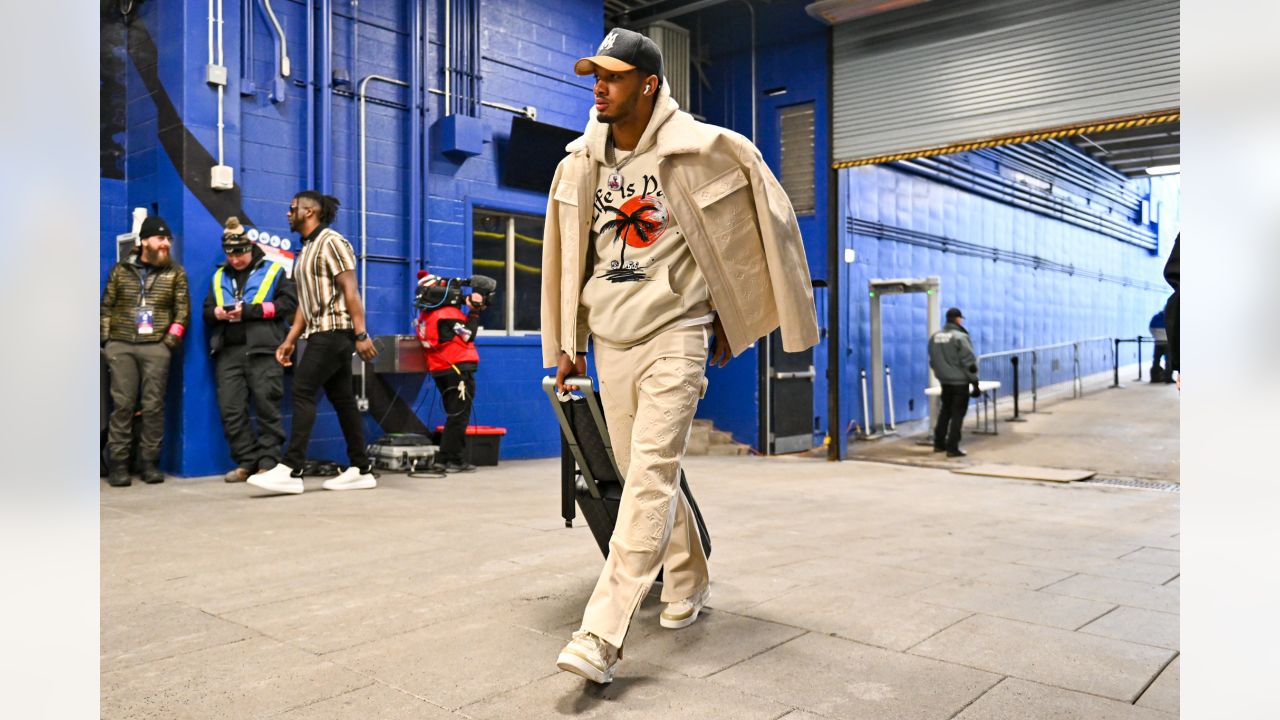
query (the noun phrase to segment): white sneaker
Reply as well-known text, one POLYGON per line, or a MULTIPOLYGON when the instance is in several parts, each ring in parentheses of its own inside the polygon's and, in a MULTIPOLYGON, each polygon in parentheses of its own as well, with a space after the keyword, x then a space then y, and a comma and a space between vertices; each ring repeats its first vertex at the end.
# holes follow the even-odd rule
POLYGON ((557 662, 557 667, 562 670, 571 672, 599 684, 606 684, 613 681, 617 665, 621 657, 620 649, 614 647, 597 636, 586 631, 580 630, 573 633, 571 642, 560 652, 557 662))
POLYGON ((324 481, 322 485, 323 489, 338 491, 347 490, 370 489, 377 487, 376 477, 370 472, 361 472, 358 467, 351 466, 337 476, 324 481))
POLYGON ((668 604, 660 615, 660 623, 663 628, 678 629, 686 627, 696 621, 701 610, 709 599, 710 591, 709 586, 687 599, 668 604))
POLYGON ((299 477, 293 477, 294 470, 282 463, 278 463, 272 469, 265 472, 252 475, 247 478, 247 483, 271 492, 286 494, 300 494, 304 492, 303 480, 299 477))

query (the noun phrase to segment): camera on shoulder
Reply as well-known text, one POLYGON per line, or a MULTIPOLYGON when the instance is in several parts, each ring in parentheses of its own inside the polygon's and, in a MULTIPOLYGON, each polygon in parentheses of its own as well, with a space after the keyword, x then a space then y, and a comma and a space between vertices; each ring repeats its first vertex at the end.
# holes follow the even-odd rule
POLYGON ((430 273, 419 278, 414 305, 419 310, 434 310, 446 306, 461 307, 468 302, 472 294, 478 294, 483 298, 478 308, 487 307, 496 293, 497 281, 485 275, 474 275, 468 278, 445 278, 430 273))

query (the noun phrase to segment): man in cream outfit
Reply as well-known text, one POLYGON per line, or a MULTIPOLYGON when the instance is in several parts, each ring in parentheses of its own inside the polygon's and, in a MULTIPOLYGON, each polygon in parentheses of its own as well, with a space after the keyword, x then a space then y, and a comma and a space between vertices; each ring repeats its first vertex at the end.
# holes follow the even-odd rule
POLYGON ((784 350, 795 352, 813 346, 819 340, 808 266, 791 203, 751 142, 735 132, 698 122, 677 107, 663 79, 661 53, 651 39, 619 28, 605 38, 596 54, 575 63, 578 75, 595 75, 595 112, 583 136, 570 144, 552 182, 544 234, 542 317, 544 366, 555 366, 560 390, 566 377, 584 374, 588 338, 592 343, 610 437, 625 484, 609 554, 578 631, 559 656, 557 666, 601 684, 612 681, 631 618, 661 568, 664 573, 662 626, 675 629, 694 623, 710 595, 707 561, 687 499, 679 490, 679 470, 697 404, 706 389, 705 368, 708 358, 719 367, 781 325, 784 350))

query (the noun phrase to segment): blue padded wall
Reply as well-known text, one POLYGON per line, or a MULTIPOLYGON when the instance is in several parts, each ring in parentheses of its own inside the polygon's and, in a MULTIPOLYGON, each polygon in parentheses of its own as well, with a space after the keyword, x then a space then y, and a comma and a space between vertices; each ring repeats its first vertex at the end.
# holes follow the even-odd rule
MULTIPOLYGON (((1103 166, 1095 166, 1095 179, 1100 185, 1127 191, 1162 209, 1146 223, 1138 215, 1129 219, 1132 226, 1158 248, 1154 252, 1063 220, 996 200, 963 187, 926 178, 912 171, 909 163, 850 168, 841 172, 841 246, 855 250, 857 260, 844 268, 848 302, 841 340, 850 350, 844 372, 851 381, 841 412, 863 424, 861 391, 857 385, 858 372, 870 365, 870 302, 867 283, 873 278, 941 277, 941 309, 958 305, 964 312, 977 354, 1097 337, 1132 337, 1146 334, 1148 321, 1170 295, 1161 273, 1178 227, 1178 177, 1154 178, 1123 182, 1103 166), (984 248, 1043 259, 1040 269, 992 257, 984 248), (939 249, 939 242, 955 241, 951 250, 939 249)), ((894 410, 898 421, 925 417, 928 409, 923 390, 927 383, 926 296, 902 295, 882 298, 884 357, 894 376, 894 410)), ((1102 343, 1090 345, 1081 370, 1087 374, 1111 369, 1110 354, 1102 343)), ((1045 366, 1041 385, 1069 380, 1069 350, 1045 359, 1063 366, 1055 375, 1045 366)), ((1057 190, 1083 208, 1098 207, 1085 192, 1057 190)), ((998 164, 1012 152, 996 152, 990 179, 999 177, 998 164)), ((1072 152, 1061 146, 1050 152, 1072 152)), ((1047 177, 1059 189, 1059 178, 1047 177)))

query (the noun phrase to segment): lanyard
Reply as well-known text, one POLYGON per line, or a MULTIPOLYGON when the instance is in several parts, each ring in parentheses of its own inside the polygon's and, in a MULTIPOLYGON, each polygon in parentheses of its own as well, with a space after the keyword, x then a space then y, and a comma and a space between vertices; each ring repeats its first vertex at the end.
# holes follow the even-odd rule
POLYGON ((140 307, 146 307, 146 283, 149 270, 144 266, 140 266, 140 298, 139 303, 140 307))

